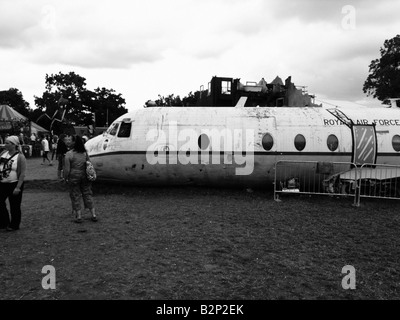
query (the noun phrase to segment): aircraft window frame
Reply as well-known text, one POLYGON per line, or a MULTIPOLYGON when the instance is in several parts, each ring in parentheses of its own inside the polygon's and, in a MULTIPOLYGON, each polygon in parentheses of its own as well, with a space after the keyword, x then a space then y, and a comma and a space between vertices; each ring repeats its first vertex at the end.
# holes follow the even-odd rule
POLYGON ((132 128, 132 122, 121 122, 119 128, 117 136, 119 138, 129 138, 131 136, 132 128), (128 126, 129 128, 130 129, 126 132, 130 133, 127 135, 125 134, 121 136, 121 132, 124 128, 125 131, 125 126, 128 126))
POLYGON ((330 134, 327 138, 327 146, 329 150, 333 152, 337 150, 339 145, 339 141, 336 135, 332 134, 330 134))
POLYGON ((269 151, 273 148, 274 144, 274 140, 272 135, 269 133, 265 133, 262 138, 262 146, 265 151, 269 151))
POLYGON ((297 134, 294 139, 294 144, 295 148, 299 151, 303 151, 305 149, 306 145, 306 140, 305 136, 301 134, 297 134))
POLYGON ((398 152, 400 151, 400 135, 394 135, 392 138, 392 146, 395 151, 398 152))
POLYGON ((198 145, 199 149, 204 150, 206 150, 210 145, 210 139, 207 134, 203 133, 199 136, 198 141, 198 145), (206 144, 206 146, 203 145, 206 144), (204 142, 203 140, 204 138, 204 142))
POLYGON ((112 124, 108 130, 107 129, 107 134, 114 136, 117 134, 119 128, 120 122, 115 122, 117 123, 112 124))

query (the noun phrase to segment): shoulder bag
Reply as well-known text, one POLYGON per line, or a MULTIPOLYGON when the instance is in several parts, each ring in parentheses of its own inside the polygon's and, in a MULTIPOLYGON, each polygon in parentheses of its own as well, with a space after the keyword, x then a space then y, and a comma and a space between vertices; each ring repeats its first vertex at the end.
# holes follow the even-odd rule
POLYGON ((92 163, 91 162, 89 157, 87 153, 86 154, 86 175, 88 180, 91 181, 95 181, 97 177, 96 172, 92 163))

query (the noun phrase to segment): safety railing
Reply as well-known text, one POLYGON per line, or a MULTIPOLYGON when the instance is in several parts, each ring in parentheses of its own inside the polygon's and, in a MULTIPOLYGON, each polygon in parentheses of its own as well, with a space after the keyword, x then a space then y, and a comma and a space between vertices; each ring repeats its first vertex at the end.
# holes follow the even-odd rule
POLYGON ((400 199, 400 166, 391 165, 383 164, 364 164, 359 168, 360 190, 360 197, 369 198, 400 199))
POLYGON ((348 162, 329 162, 307 161, 282 160, 275 163, 274 194, 274 200, 279 201, 279 195, 292 193, 301 194, 306 194, 354 197, 354 205, 359 207, 359 186, 358 171, 354 163, 348 162), (341 178, 341 173, 346 173, 345 177, 341 178))
POLYGON ((305 194, 344 196, 354 196, 354 206, 360 206, 360 198, 371 198, 400 199, 400 166, 384 164, 365 164, 359 167, 350 162, 329 162, 280 160, 275 165, 274 192, 274 199, 279 201, 279 195, 292 193, 305 194))

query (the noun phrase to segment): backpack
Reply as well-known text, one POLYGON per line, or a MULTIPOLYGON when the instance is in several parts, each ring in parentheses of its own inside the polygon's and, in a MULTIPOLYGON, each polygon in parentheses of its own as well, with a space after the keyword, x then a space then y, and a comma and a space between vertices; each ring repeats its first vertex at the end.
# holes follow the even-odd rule
MULTIPOLYGON (((13 154, 13 155, 8 158, 4 159, 6 158, 1 158, 3 165, 3 170, 1 171, 0 172, 0 180, 2 180, 3 176, 7 171, 7 169, 4 169, 5 168, 7 163, 15 156, 19 154, 18 150, 17 152, 13 154)), ((7 151, 4 151, 0 153, 0 156, 4 153, 7 151)))

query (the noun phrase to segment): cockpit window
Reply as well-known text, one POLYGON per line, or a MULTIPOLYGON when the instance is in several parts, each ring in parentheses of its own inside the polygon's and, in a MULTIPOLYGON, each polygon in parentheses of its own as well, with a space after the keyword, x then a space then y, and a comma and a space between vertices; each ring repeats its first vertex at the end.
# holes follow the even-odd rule
POLYGON ((111 135, 116 135, 120 123, 115 123, 108 129, 107 133, 111 135))
POLYGON ((122 138, 126 138, 130 137, 131 130, 132 124, 131 122, 122 122, 117 136, 122 138))

